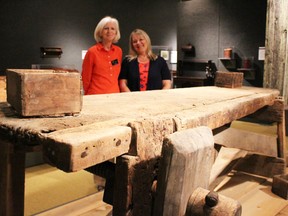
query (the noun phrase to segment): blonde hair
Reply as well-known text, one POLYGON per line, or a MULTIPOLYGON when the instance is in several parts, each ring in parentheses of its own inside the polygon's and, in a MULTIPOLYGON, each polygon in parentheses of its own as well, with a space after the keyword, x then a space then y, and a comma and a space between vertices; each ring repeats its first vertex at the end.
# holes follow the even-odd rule
POLYGON ((120 37, 120 32, 119 23, 117 19, 109 16, 105 16, 107 17, 102 18, 98 24, 97 25, 94 32, 94 37, 97 43, 98 42, 102 42, 102 31, 105 25, 110 22, 115 24, 116 28, 116 35, 113 41, 113 43, 117 43, 119 40, 121 36, 120 37))
POLYGON ((152 49, 150 37, 148 35, 144 30, 140 29, 136 29, 132 31, 129 38, 129 53, 128 57, 129 61, 130 61, 137 58, 137 53, 134 48, 133 45, 132 37, 136 34, 144 37, 144 38, 147 42, 147 54, 149 59, 152 60, 156 60, 158 56, 152 52, 152 49))

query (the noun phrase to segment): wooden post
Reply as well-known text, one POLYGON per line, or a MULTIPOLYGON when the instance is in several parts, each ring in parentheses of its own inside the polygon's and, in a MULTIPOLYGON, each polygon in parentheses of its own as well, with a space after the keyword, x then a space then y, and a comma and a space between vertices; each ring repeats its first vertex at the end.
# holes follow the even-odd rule
POLYGON ((134 166, 140 161, 139 157, 135 156, 123 155, 124 156, 117 157, 116 164, 116 171, 115 173, 116 179, 114 187, 113 206, 113 215, 123 216, 128 215, 128 213, 132 211, 133 206, 132 193, 133 186, 132 183, 134 175, 134 166))
POLYGON ((176 215, 185 215, 186 208, 189 198, 195 189, 198 187, 208 188, 211 169, 214 161, 214 143, 212 131, 207 127, 204 126, 173 133, 164 140, 162 151, 162 158, 160 159, 158 179, 153 215, 157 216, 161 215, 165 216, 176 215))
MULTIPOLYGON (((274 104, 271 106, 267 106, 250 115, 251 117, 261 121, 270 122, 272 123, 275 122, 277 123, 277 145, 278 157, 283 158, 286 160, 286 135, 285 124, 286 126, 285 120, 286 122, 285 115, 285 106, 283 97, 278 97, 277 99, 276 97, 274 104)), ((287 165, 287 160, 286 163, 287 165)))
POLYGON ((6 140, 0 139, 0 146, 1 149, 0 154, 0 189, 1 193, 0 194, 0 215, 10 216, 19 215, 24 215, 24 198, 25 166, 25 152, 23 151, 17 152, 14 145, 10 142, 6 140))
POLYGON ((265 58, 263 87, 279 89, 280 93, 284 98, 285 104, 288 103, 288 41, 287 33, 288 23, 288 18, 287 14, 288 8, 288 0, 267 0, 267 10, 266 33, 265 54, 265 58))

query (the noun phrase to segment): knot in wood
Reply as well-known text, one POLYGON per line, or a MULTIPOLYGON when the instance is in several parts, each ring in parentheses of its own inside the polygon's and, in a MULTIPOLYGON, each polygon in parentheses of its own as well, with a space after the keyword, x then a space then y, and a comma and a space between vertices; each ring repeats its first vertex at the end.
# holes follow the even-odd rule
POLYGON ((218 193, 217 193, 214 191, 210 191, 205 197, 205 205, 211 208, 217 205, 218 203, 219 198, 218 197, 218 193))
POLYGON ((121 140, 119 139, 118 141, 117 139, 116 146, 120 146, 121 144, 121 140))
POLYGON ((81 158, 84 158, 89 155, 88 154, 87 152, 82 152, 81 154, 81 158))

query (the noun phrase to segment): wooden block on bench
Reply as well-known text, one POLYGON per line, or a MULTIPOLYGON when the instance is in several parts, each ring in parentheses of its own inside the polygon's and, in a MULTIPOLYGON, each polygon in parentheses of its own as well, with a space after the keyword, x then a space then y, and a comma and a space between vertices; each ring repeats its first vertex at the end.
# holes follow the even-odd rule
POLYGON ((242 87, 243 79, 243 73, 239 72, 227 72, 217 71, 216 73, 215 82, 215 86, 222 87, 231 88, 235 88, 242 87))
POLYGON ((61 70, 43 70, 21 69, 7 69, 6 73, 7 87, 7 102, 15 109, 17 113, 24 117, 29 116, 55 116, 72 115, 80 113, 82 106, 81 84, 80 73, 76 71, 72 72, 61 70))

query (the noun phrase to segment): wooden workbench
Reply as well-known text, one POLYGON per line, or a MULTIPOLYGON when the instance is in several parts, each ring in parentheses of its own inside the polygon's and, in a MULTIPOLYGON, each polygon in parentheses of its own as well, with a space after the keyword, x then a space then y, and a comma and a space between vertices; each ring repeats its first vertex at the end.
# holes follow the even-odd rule
POLYGON ((155 157, 160 155, 162 142, 165 136, 177 131, 204 125, 212 129, 218 128, 235 120, 249 115, 266 106, 271 106, 279 94, 278 90, 260 88, 246 87, 231 89, 212 86, 208 87, 202 87, 128 93, 84 96, 83 101, 83 108, 80 115, 50 118, 19 118, 7 103, 0 103, 0 144, 1 148, 0 175, 0 215, 21 215, 24 211, 24 186, 25 152, 42 146, 44 155, 46 161, 67 172, 78 171, 126 153, 139 156, 143 160, 155 157))

